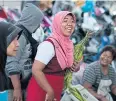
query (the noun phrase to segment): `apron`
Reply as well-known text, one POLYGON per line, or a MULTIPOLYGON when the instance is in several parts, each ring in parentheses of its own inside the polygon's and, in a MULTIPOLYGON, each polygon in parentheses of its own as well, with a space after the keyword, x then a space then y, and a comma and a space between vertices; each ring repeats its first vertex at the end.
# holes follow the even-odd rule
MULTIPOLYGON (((42 89, 36 81, 34 77, 32 75, 32 77, 28 85, 27 92, 27 96, 26 101, 45 101, 46 92, 42 89)), ((52 87, 54 91, 55 95, 55 98, 58 100, 56 101, 60 101, 61 97, 61 95, 64 83, 64 76, 59 76, 53 75, 45 74, 47 80, 52 87)))
POLYGON ((106 97, 107 100, 108 98, 108 101, 113 101, 113 100, 110 94, 109 95, 110 89, 110 87, 112 83, 113 82, 109 79, 110 80, 101 80, 99 85, 97 93, 102 95, 106 97))

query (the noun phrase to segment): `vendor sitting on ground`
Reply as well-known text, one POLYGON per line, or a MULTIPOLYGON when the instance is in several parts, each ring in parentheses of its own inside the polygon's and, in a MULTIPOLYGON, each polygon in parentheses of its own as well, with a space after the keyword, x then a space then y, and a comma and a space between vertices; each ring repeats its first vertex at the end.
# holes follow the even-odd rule
POLYGON ((111 62, 116 59, 116 49, 114 47, 110 46, 106 46, 101 52, 99 60, 88 65, 85 70, 84 72, 83 79, 83 86, 88 89, 88 91, 100 101, 116 101, 116 74, 114 70, 111 65, 111 62))

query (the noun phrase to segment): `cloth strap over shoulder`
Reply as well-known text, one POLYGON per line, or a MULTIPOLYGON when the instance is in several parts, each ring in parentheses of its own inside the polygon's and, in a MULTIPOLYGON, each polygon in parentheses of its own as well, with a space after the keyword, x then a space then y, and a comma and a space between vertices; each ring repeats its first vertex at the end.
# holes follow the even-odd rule
POLYGON ((30 43, 32 48, 32 55, 31 56, 32 60, 34 60, 36 55, 38 44, 39 46, 39 42, 38 42, 32 37, 32 33, 31 33, 22 25, 16 25, 19 27, 24 30, 23 31, 23 32, 26 37, 30 43))
POLYGON ((55 46, 52 40, 48 38, 49 39, 44 40, 50 42, 50 44, 51 42, 54 47, 55 49, 55 46))

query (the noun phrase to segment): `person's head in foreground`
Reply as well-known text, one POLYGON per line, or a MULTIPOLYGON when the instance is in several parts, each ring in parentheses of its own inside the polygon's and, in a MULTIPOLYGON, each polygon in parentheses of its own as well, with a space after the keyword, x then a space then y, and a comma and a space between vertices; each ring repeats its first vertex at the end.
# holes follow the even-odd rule
POLYGON ((62 35, 66 37, 72 36, 70 35, 73 33, 75 26, 76 22, 74 21, 76 20, 74 15, 70 12, 66 11, 61 11, 55 15, 53 20, 52 31, 53 29, 53 34, 57 33, 59 36, 63 36, 62 35))
POLYGON ((11 24, 3 22, 0 22, 0 66, 1 64, 0 68, 4 68, 6 61, 7 56, 15 56, 16 55, 16 51, 17 51, 19 45, 18 40, 18 39, 20 36, 20 34, 22 30, 19 28, 11 24))

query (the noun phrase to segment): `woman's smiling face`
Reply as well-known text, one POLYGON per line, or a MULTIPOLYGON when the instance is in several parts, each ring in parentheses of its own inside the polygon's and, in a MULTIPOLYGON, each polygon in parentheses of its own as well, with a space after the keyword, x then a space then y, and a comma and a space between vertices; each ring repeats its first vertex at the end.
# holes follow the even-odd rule
POLYGON ((111 65, 112 59, 113 61, 113 56, 111 52, 109 51, 105 51, 101 54, 100 59, 100 61, 101 65, 108 66, 110 63, 111 65))
POLYGON ((64 36, 68 37, 71 36, 72 32, 73 33, 75 26, 75 22, 74 17, 70 14, 66 15, 66 16, 63 20, 61 25, 61 29, 64 35, 64 36))

